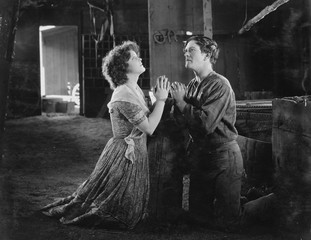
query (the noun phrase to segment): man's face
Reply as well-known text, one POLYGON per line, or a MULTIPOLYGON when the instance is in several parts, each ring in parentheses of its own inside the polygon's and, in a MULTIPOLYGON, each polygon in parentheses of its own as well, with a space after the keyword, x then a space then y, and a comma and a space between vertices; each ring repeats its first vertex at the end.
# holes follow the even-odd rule
POLYGON ((201 51, 199 46, 196 42, 192 40, 193 41, 188 42, 185 48, 184 49, 185 63, 185 67, 193 70, 196 71, 202 68, 204 64, 205 59, 207 54, 202 52, 201 51))

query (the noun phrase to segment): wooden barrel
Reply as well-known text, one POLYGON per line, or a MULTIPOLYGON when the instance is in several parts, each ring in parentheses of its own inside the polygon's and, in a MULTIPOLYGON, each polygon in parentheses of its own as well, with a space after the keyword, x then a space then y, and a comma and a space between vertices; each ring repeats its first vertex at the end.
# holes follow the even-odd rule
POLYGON ((237 141, 241 150, 245 171, 247 176, 245 184, 249 187, 255 187, 259 188, 264 187, 269 187, 273 185, 274 165, 272 159, 272 146, 271 142, 267 142, 251 138, 246 137, 239 135, 237 141))
POLYGON ((272 128, 272 100, 241 100, 237 102, 237 113, 235 126, 237 129, 240 135, 253 139, 259 140, 267 142, 271 142, 272 128))
POLYGON ((278 211, 280 215, 278 221, 280 227, 292 231, 310 231, 311 217, 311 99, 309 95, 304 97, 297 97, 277 99, 273 99, 273 128, 272 133, 273 157, 276 167, 276 172, 275 176, 276 182, 276 194, 278 198, 278 211))
POLYGON ((183 180, 183 176, 185 171, 185 152, 184 137, 182 131, 176 126, 172 120, 167 120, 161 122, 155 134, 148 139, 148 146, 150 177, 150 189, 149 212, 150 218, 157 221, 166 222, 175 222, 182 211, 183 180))

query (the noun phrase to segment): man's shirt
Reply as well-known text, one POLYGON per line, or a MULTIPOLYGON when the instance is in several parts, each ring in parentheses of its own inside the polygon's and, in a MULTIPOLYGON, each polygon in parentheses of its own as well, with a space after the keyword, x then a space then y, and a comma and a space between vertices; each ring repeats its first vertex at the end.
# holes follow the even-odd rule
MULTIPOLYGON (((237 129, 234 126, 236 119, 236 108, 235 95, 228 80, 224 77, 216 72, 212 72, 211 74, 200 82, 196 78, 192 79, 188 85, 185 100, 187 104, 181 114, 184 123, 189 130, 191 136, 195 142, 199 142, 203 141, 209 147, 213 148, 224 143, 237 139, 237 129)), ((179 120, 181 116, 177 113, 179 120)))

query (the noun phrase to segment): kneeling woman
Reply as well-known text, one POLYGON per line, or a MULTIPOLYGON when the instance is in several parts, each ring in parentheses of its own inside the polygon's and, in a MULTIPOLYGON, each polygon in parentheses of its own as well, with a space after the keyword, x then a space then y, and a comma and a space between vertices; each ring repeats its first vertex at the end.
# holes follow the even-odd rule
POLYGON ((138 78, 145 70, 139 55, 139 47, 135 42, 127 41, 111 50, 103 60, 102 68, 103 74, 113 90, 112 100, 108 104, 113 133, 113 137, 108 141, 92 173, 77 189, 72 195, 46 206, 42 210, 45 215, 56 217, 64 224, 90 223, 96 220, 96 224, 108 222, 112 220, 122 224, 131 229, 146 215, 149 196, 149 169, 147 147, 147 134, 151 135, 156 128, 161 118, 169 90, 170 84, 165 76, 160 76, 157 80, 156 92, 154 92, 156 103, 151 114, 147 107, 143 92, 137 84, 138 78))

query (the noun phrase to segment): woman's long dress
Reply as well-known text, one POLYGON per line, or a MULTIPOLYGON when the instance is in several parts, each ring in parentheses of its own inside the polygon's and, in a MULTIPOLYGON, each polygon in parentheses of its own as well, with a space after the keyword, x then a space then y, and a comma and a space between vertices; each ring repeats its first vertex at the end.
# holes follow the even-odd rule
POLYGON ((149 198, 149 168, 146 141, 146 134, 142 132, 135 126, 145 120, 147 114, 139 105, 123 101, 116 101, 111 103, 110 108, 110 114, 113 133, 113 137, 107 143, 93 171, 87 179, 78 188, 72 195, 48 205, 42 209, 44 214, 57 217, 65 224, 75 224, 85 222, 95 218, 104 221, 108 218, 112 218, 124 224, 129 228, 133 228, 147 212, 147 206, 149 198))

